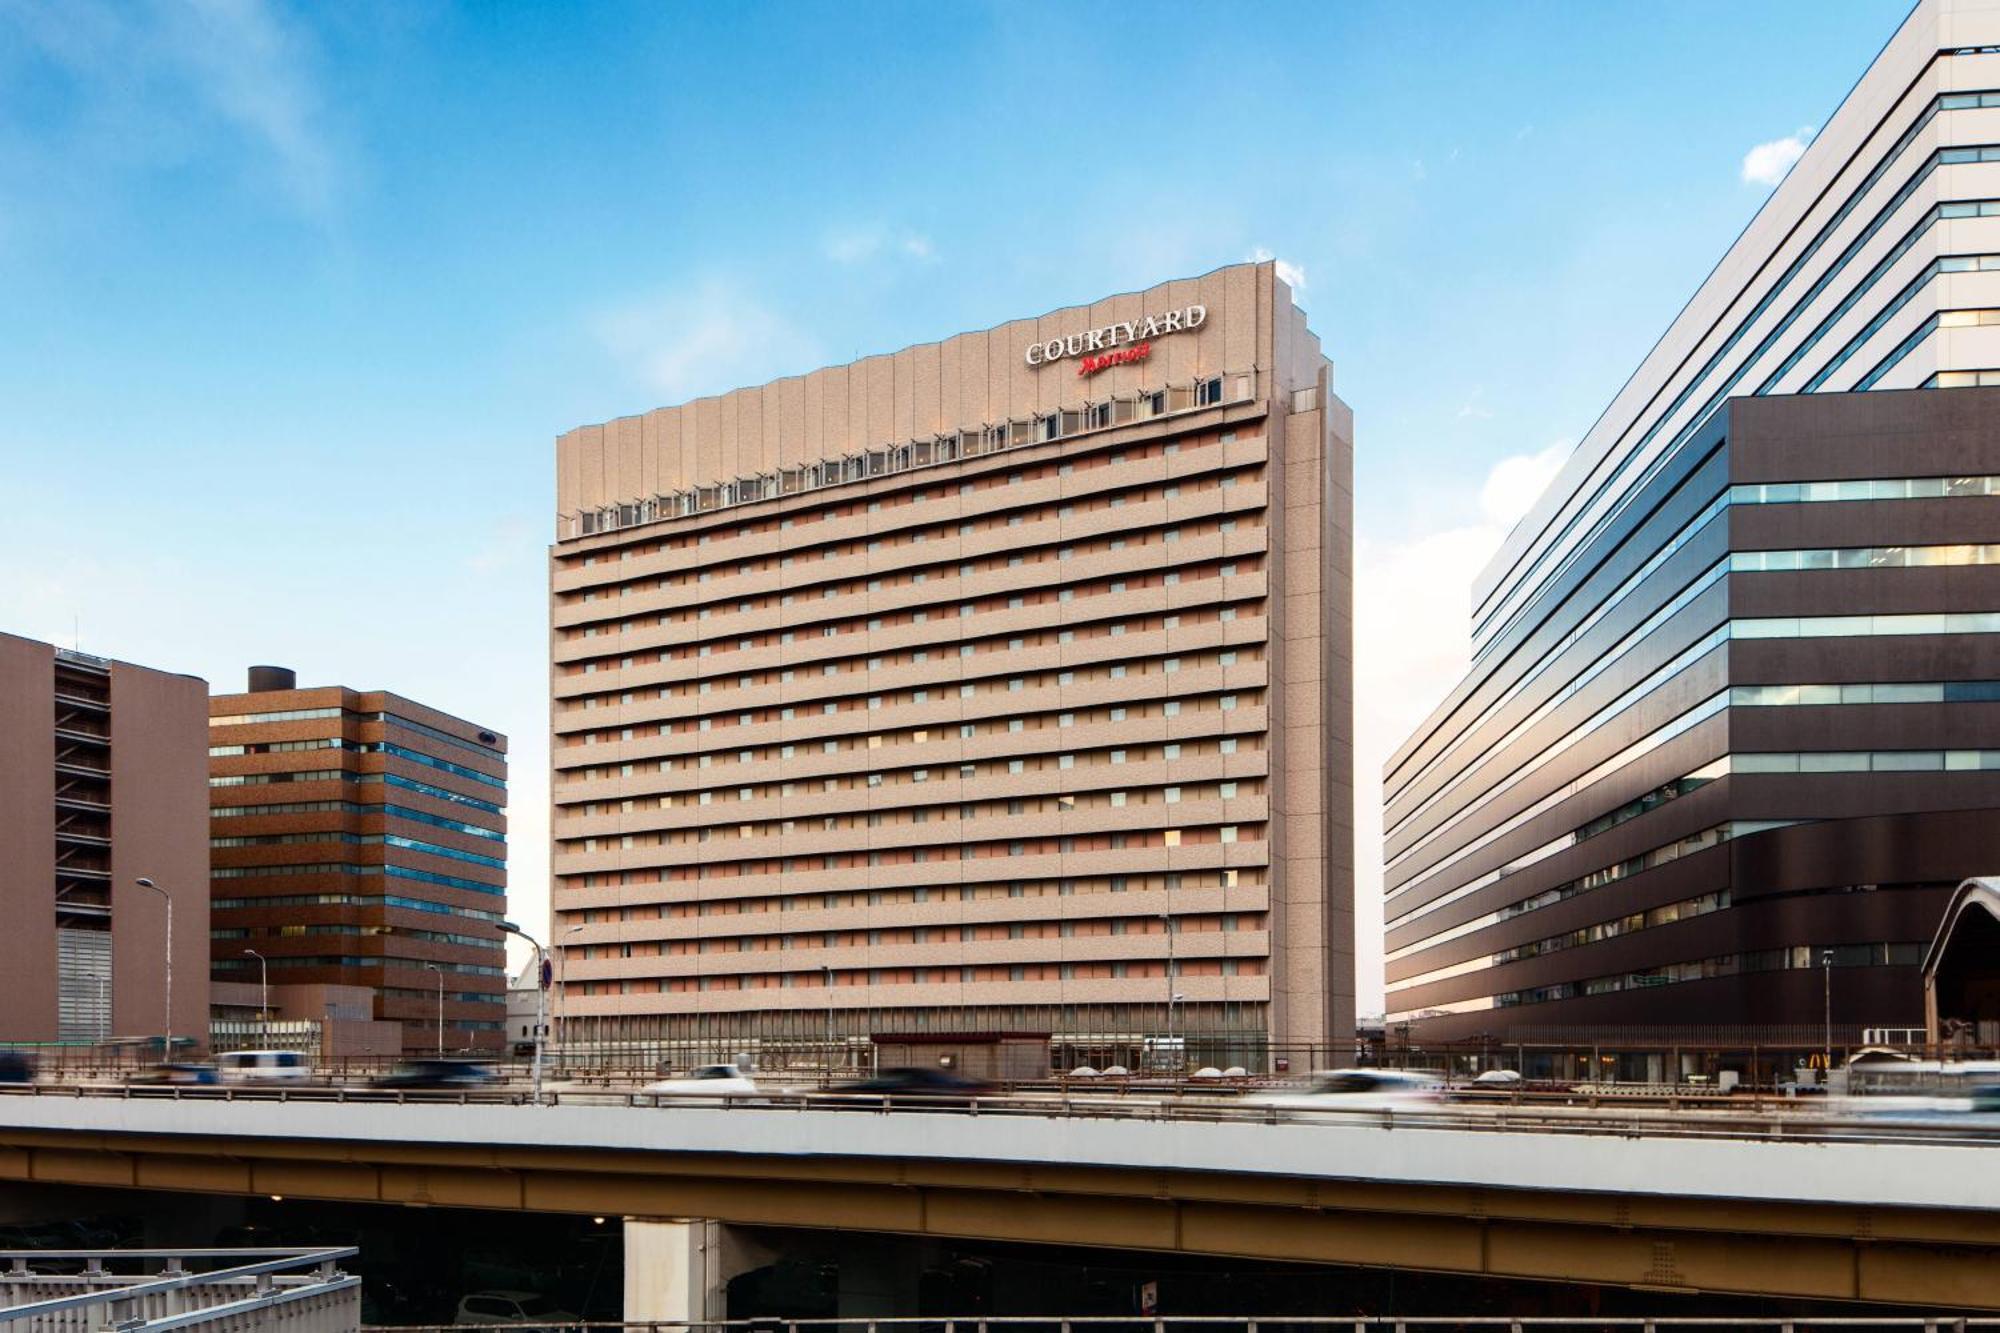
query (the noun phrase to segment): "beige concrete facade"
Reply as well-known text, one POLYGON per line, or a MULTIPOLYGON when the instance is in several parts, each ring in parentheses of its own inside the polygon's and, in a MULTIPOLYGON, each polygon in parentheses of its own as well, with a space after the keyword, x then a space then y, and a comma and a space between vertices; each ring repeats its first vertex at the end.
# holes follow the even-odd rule
POLYGON ((569 433, 558 440, 558 539, 552 551, 553 943, 564 950, 561 1008, 573 1039, 665 1040, 694 1031, 777 1037, 925 1028, 1039 1030, 1120 1038, 1211 1034, 1225 1047, 1307 1043, 1336 1059, 1352 1038, 1351 637, 1351 413, 1331 392, 1331 369, 1285 286, 1266 264, 1247 265, 569 433))
POLYGON ((203 680, 68 651, 0 633, 0 920, 0 1042, 93 1041, 118 1037, 160 1037, 167 1023, 167 903, 135 881, 144 876, 172 895, 174 908, 172 1025, 174 1036, 204 1042, 207 1026, 206 684, 203 680))

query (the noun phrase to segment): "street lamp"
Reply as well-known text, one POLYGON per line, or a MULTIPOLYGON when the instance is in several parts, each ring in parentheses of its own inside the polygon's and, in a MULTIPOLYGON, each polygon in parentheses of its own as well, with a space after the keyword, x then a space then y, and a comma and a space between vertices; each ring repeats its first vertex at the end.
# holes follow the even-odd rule
POLYGON ((546 965, 546 950, 541 943, 515 923, 503 921, 497 923, 501 932, 521 937, 534 948, 536 959, 537 1016, 532 1063, 532 1091, 535 1104, 540 1105, 541 1099, 544 1034, 547 1021, 547 989, 544 983, 543 970, 546 965))
POLYGON ((436 1039, 436 1054, 440 1059, 444 1053, 444 988, 445 978, 443 969, 436 963, 426 962, 423 967, 437 974, 436 1039))
POLYGON ((259 1017, 260 1025, 268 1026, 268 960, 258 950, 246 948, 242 952, 247 956, 256 957, 260 964, 260 996, 259 1017))
POLYGON ((173 1033, 172 997, 173 921, 173 901, 170 893, 159 886, 150 878, 142 877, 136 879, 136 884, 159 894, 165 902, 166 911, 165 964, 165 1017, 162 1061, 171 1060, 173 1033))
POLYGON ((819 970, 823 973, 825 987, 827 991, 825 1009, 825 1051, 824 1060, 829 1088, 833 1077, 834 1039, 834 1000, 833 996, 834 976, 833 969, 828 965, 821 965, 819 970))
POLYGON ((1831 948, 1821 951, 1821 962, 1823 973, 1825 1032, 1824 1067, 1829 1087, 1832 1069, 1831 1058, 1832 1034, 1831 1009, 1831 971, 1834 960, 1834 952, 1831 948))
POLYGON ((1162 913, 1159 917, 1163 924, 1167 938, 1166 981, 1168 996, 1166 1019, 1166 1035, 1170 1045, 1174 1032, 1174 1006, 1182 997, 1175 993, 1176 975, 1176 947, 1174 921, 1170 914, 1162 913))
POLYGON ((561 1025, 556 1032, 557 1057, 559 1068, 566 1068, 566 1058, 568 1039, 567 1019, 566 962, 569 937, 583 931, 585 927, 579 924, 570 926, 564 931, 561 939, 556 942, 557 962, 556 988, 558 1004, 556 1022, 561 1025))

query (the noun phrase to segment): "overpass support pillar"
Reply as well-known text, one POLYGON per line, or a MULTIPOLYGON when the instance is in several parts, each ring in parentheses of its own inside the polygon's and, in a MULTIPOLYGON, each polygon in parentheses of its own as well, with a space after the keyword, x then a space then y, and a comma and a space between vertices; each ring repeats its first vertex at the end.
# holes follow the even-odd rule
POLYGON ((769 1261, 769 1254, 740 1229, 708 1219, 626 1217, 623 1223, 624 1257, 624 1318, 625 1322, 694 1323, 726 1319, 729 1280, 769 1261))

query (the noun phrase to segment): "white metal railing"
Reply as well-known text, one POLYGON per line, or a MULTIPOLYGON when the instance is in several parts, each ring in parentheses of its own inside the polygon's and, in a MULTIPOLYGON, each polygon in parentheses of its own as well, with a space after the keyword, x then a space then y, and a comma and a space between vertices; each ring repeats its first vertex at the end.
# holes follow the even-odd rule
MULTIPOLYGON (((748 1116, 819 1112, 1253 1124, 1377 1126, 1414 1130, 1722 1140, 1913 1144, 2000 1147, 2000 1134, 1984 1115, 1943 1115, 1877 1118, 1831 1113, 1819 1105, 1775 1098, 1740 1103, 1705 1090, 1694 1095, 1660 1097, 1654 1105, 1631 1106, 1630 1099, 1582 1088, 1568 1094, 1466 1091, 1461 1101, 1357 1109, 1285 1106, 1246 1101, 1234 1089, 1182 1095, 1167 1087, 1138 1084, 1110 1094, 1062 1087, 1040 1092, 955 1095, 782 1090, 730 1095, 664 1094, 601 1088, 547 1088, 541 1106, 647 1108, 660 1111, 725 1110, 748 1116)), ((523 1087, 422 1091, 298 1084, 197 1086, 0 1084, 0 1125, 10 1097, 374 1105, 532 1106, 533 1094, 523 1087)))
POLYGON ((1241 371, 1208 376, 1188 383, 1113 397, 1105 401, 942 434, 781 469, 558 515, 559 542, 659 521, 694 516, 724 508, 770 500, 1094 433, 1136 423, 1255 399, 1257 372, 1241 371))
POLYGON ((0 1333, 85 1333, 113 1327, 123 1333, 212 1328, 232 1333, 280 1325, 285 1333, 352 1333, 359 1327, 360 1278, 340 1271, 339 1261, 356 1255, 355 1247, 255 1249, 0 1250, 0 1333))
MULTIPOLYGON (((1800 1333, 1829 1330, 1858 1333, 1864 1330, 1902 1330, 1943 1333, 1972 1329, 2000 1329, 2000 1317, 1960 1317, 1955 1315, 1727 1316, 1378 1315, 1318 1316, 1270 1315, 1175 1316, 1138 1314, 1123 1316, 1029 1316, 765 1318, 509 1326, 509 1333, 1414 1333, 1418 1330, 1497 1329, 1517 1333, 1585 1333, 1589 1331, 1659 1333, 1677 1329, 1718 1329, 1800 1333)), ((452 1326, 397 1326, 394 1333, 462 1333, 452 1326)), ((390 1329, 370 1326, 367 1333, 390 1333, 390 1329)))

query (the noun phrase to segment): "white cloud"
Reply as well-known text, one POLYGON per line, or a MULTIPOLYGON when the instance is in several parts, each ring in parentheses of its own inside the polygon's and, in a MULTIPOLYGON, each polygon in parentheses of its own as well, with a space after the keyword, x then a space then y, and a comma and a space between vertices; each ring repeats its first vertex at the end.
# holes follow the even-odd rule
POLYGON ((302 36, 263 0, 196 0, 184 10, 178 26, 193 26, 183 49, 187 61, 222 115, 255 141, 259 140, 276 160, 289 194, 311 213, 322 213, 331 205, 335 174, 332 157, 317 125, 320 109, 302 36))
POLYGON ((1258 247, 1251 252, 1249 259, 1252 263, 1275 262, 1276 275, 1296 293, 1305 289, 1307 285, 1306 271, 1302 266, 1277 257, 1270 249, 1258 247))
POLYGON ((641 303, 608 312, 594 322, 599 341, 650 388, 672 402, 723 391, 813 369, 825 360, 818 344, 799 327, 731 283, 711 279, 688 295, 641 303))
POLYGON ((1745 154, 1741 164, 1740 175, 1743 182, 1775 187, 1803 154, 1816 131, 1810 125, 1789 136, 1756 145, 1745 154))
POLYGON ((1483 485, 1479 496, 1481 514, 1491 523, 1506 529, 1526 514, 1557 474, 1574 447, 1570 441, 1558 440, 1535 454, 1509 456, 1493 466, 1483 485))
POLYGON ((335 206, 340 169, 326 130, 311 37, 279 8, 262 0, 163 0, 127 5, 81 0, 48 6, 0 0, 0 26, 21 33, 27 49, 61 71, 80 93, 79 142, 64 147, 122 164, 169 165, 213 151, 203 138, 218 126, 254 159, 251 180, 274 180, 295 209, 322 220, 335 206))
POLYGON ((859 265, 884 257, 898 257, 920 264, 936 263, 937 255, 933 240, 923 233, 874 224, 843 229, 826 235, 821 250, 830 261, 845 266, 859 265))
POLYGON ((1357 540, 1355 559, 1355 730, 1357 974, 1361 1012, 1381 1010, 1381 776, 1384 763, 1461 679, 1469 664, 1470 587, 1474 577, 1567 455, 1571 445, 1560 441, 1535 454, 1507 457, 1492 467, 1477 488, 1478 521, 1393 541, 1357 540))

